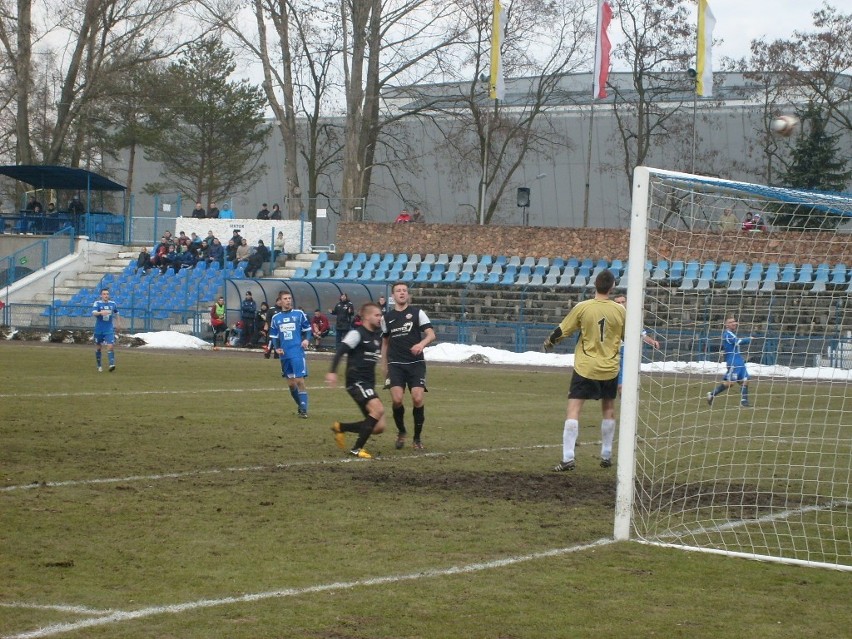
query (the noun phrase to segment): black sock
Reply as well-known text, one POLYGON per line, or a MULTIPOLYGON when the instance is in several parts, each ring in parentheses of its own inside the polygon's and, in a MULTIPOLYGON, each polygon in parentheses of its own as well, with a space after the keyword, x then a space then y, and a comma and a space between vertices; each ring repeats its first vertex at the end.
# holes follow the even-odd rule
POLYGON ((363 422, 363 420, 358 422, 344 423, 340 423, 341 431, 346 432, 360 433, 363 422))
POLYGON ((361 423, 360 433, 352 450, 363 448, 372 433, 373 429, 377 423, 377 419, 368 415, 361 423))
POLYGON ((399 434, 402 435, 406 434, 406 429, 404 424, 404 420, 405 408, 403 404, 398 406, 393 406, 392 408, 393 418, 397 429, 399 434))
POLYGON ((419 442, 421 435, 425 419, 425 406, 413 407, 414 431, 414 440, 419 442))

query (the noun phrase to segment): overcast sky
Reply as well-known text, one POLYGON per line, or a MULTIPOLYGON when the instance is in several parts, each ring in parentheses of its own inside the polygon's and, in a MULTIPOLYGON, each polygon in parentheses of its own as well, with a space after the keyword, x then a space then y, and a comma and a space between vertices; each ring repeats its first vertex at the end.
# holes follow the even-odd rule
MULTIPOLYGON (((781 38, 789 38, 794 30, 809 31, 813 28, 812 13, 823 6, 822 0, 709 0, 709 5, 716 19, 714 38, 725 41, 714 50, 714 58, 719 61, 724 56, 739 58, 748 55, 750 41, 764 36, 770 41, 781 38)), ((842 12, 849 12, 848 0, 831 0, 830 4, 842 12)))

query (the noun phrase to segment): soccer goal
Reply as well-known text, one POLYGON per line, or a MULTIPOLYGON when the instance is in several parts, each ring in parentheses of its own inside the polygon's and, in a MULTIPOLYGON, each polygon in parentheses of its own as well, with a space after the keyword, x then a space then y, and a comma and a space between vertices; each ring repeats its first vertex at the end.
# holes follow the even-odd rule
POLYGON ((615 526, 615 538, 728 555, 852 571, 850 511, 852 504, 852 223, 852 198, 789 190, 641 167, 634 174, 629 260, 626 289, 628 293, 615 526), (736 339, 752 338, 739 344, 749 377, 746 395, 739 383, 723 384, 727 359, 721 347, 726 318, 736 319, 736 339), (642 328, 661 342, 660 350, 642 344, 642 328), (710 401, 707 394, 722 388, 710 401))

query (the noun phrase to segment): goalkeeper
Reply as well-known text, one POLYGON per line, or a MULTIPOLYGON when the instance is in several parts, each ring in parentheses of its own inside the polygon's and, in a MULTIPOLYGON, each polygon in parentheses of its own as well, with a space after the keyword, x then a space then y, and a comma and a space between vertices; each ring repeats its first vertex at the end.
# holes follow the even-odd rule
POLYGON ((575 351, 574 368, 568 397, 567 412, 563 430, 563 448, 562 461, 553 470, 557 472, 570 471, 575 469, 575 447, 579 429, 579 418, 584 400, 601 400, 602 419, 601 424, 602 441, 600 466, 604 468, 610 467, 615 429, 615 400, 618 388, 619 352, 624 336, 625 308, 608 298, 616 280, 610 270, 603 270, 595 279, 595 297, 577 304, 544 342, 543 348, 546 352, 551 350, 556 343, 576 332, 580 332, 575 351))
POLYGON ((722 334, 722 343, 727 369, 719 385, 712 391, 707 393, 707 399, 708 405, 712 406, 715 397, 724 392, 736 382, 741 386, 741 406, 749 408, 748 387, 749 375, 739 346, 750 343, 751 337, 738 338, 736 334, 738 323, 734 315, 728 315, 725 320, 725 329, 722 334))

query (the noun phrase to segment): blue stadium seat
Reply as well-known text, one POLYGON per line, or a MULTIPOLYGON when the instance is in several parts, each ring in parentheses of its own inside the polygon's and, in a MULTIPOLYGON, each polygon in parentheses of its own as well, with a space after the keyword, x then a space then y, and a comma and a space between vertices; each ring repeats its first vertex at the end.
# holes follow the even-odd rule
POLYGON ((530 278, 529 283, 530 286, 542 286, 544 283, 544 277, 542 273, 534 272, 530 278))
POLYGON ((521 262, 521 266, 530 268, 530 270, 535 267, 536 263, 536 262, 535 258, 531 257, 525 257, 523 261, 521 262))
POLYGON ((536 265, 537 267, 541 267, 545 268, 545 269, 549 267, 551 262, 549 257, 541 257, 537 260, 536 265))
POLYGON ((386 266, 389 266, 395 262, 395 257, 393 253, 387 253, 383 255, 379 263, 386 266))
POLYGON ((760 292, 765 293, 773 292, 780 275, 780 264, 773 262, 768 265, 763 278, 763 282, 760 287, 760 292))
POLYGON ((499 284, 500 282, 501 274, 493 272, 487 276, 485 283, 490 284, 499 284))
POLYGON ((685 266, 679 289, 683 291, 692 290, 694 289, 700 273, 700 266, 698 262, 694 261, 688 261, 685 266))
POLYGON ((490 255, 482 255, 479 260, 479 264, 487 267, 492 265, 493 261, 494 261, 492 256, 490 255))
POLYGON ((403 269, 403 272, 408 273, 416 273, 419 268, 419 264, 411 261, 409 261, 403 269))
POLYGON ((659 260, 657 264, 654 268, 650 277, 651 281, 659 283, 664 282, 668 275, 669 264, 668 260, 662 259, 664 260, 659 260))
POLYGON ((826 291, 827 286, 826 286, 830 278, 830 266, 826 263, 822 263, 817 266, 813 283, 810 289, 811 292, 822 292, 826 291))
POLYGON ((398 253, 393 263, 402 267, 406 266, 409 262, 409 258, 407 254, 403 253, 398 253))
POLYGON ((764 270, 762 263, 754 263, 750 269, 743 288, 744 292, 758 292, 763 278, 764 270))
POLYGON ((464 257, 460 254, 454 254, 451 258, 449 263, 452 264, 458 264, 460 265, 464 263, 464 257))
POLYGON ((471 282, 472 278, 472 271, 462 271, 458 276, 458 282, 466 284, 471 282))
POLYGON ((471 283, 478 284, 486 283, 487 276, 484 272, 474 273, 471 279, 471 283))
POLYGON ((695 290, 703 291, 704 290, 709 290, 712 286, 714 281, 716 270, 716 262, 709 260, 702 265, 701 270, 695 285, 695 290))
POLYGON ((306 276, 307 270, 302 267, 300 267, 296 269, 293 275, 293 279, 304 279, 306 276))
POLYGON ((786 263, 780 273, 776 286, 787 286, 791 285, 795 282, 797 271, 796 265, 792 263, 786 263))
POLYGON ((508 261, 508 258, 504 255, 500 255, 496 257, 495 257, 493 261, 494 264, 502 267, 506 265, 508 261))
POLYGON ((505 263, 506 266, 510 266, 519 267, 521 264, 521 260, 519 256, 511 256, 505 263))
POLYGON ((365 252, 359 252, 355 257, 353 261, 353 263, 357 264, 362 265, 367 262, 367 256, 365 252))
MULTIPOLYGON (((445 273, 442 281, 446 283, 454 283, 458 281, 458 272, 454 270, 449 270, 445 273)), ((437 280, 440 281, 442 280, 437 280)))
POLYGON ((548 273, 543 283, 544 286, 553 287, 557 286, 559 279, 558 268, 555 272, 552 266, 551 269, 548 273))
POLYGON ((423 261, 423 257, 418 253, 413 253, 409 258, 408 262, 411 263, 418 265, 423 261))
POLYGON ((493 274, 502 275, 503 273, 503 265, 496 262, 491 265, 489 272, 489 275, 493 274))
POLYGON ((846 285, 848 277, 849 277, 846 265, 841 263, 842 264, 837 264, 833 267, 828 285, 832 288, 840 288, 846 285))
POLYGON ((809 263, 806 263, 801 265, 797 273, 795 284, 803 287, 812 284, 814 271, 813 265, 809 263))
POLYGON ((438 255, 435 261, 436 264, 442 265, 446 265, 448 264, 450 259, 448 254, 443 253, 438 255))
POLYGON ((423 264, 430 265, 434 264, 436 261, 436 256, 433 254, 429 253, 424 256, 421 263, 423 264))
POLYGON ((743 262, 739 262, 733 267, 728 284, 728 289, 734 291, 740 291, 743 287, 749 266, 743 262))
POLYGON ((561 270, 565 265, 566 261, 562 258, 560 257, 556 257, 558 258, 553 258, 551 261, 551 266, 555 266, 561 270))

